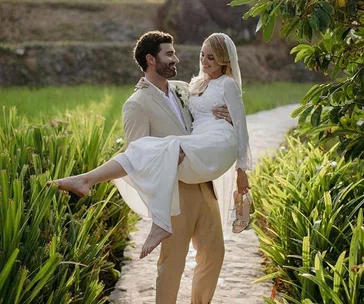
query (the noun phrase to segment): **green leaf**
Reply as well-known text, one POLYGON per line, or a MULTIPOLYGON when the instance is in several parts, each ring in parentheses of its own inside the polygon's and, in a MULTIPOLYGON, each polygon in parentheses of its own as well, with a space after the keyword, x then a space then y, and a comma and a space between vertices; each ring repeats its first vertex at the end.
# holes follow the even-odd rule
POLYGON ((313 12, 308 18, 309 23, 311 27, 314 31, 319 31, 319 20, 315 13, 313 12))
POLYGON ((281 274, 282 273, 278 271, 278 272, 271 273, 261 277, 257 279, 252 282, 253 284, 258 283, 265 281, 274 279, 275 278, 280 276, 281 274))
POLYGON ((19 253, 19 248, 15 249, 10 257, 6 263, 0 274, 0 294, 2 293, 2 289, 5 283, 6 281, 7 283, 9 279, 8 277, 16 261, 16 259, 19 253))
POLYGON ((330 121, 333 123, 339 123, 340 119, 340 115, 339 115, 341 108, 342 107, 333 107, 329 114, 330 121))
POLYGON ((347 36, 349 32, 350 32, 352 28, 350 27, 349 27, 342 33, 341 38, 343 41, 347 36))
POLYGON ((265 42, 268 42, 271 38, 273 34, 275 26, 276 17, 274 15, 270 15, 266 24, 264 25, 263 30, 263 38, 265 42))
POLYGON ((311 112, 313 110, 314 106, 315 105, 311 105, 307 107, 304 112, 300 115, 299 120, 299 124, 300 124, 304 123, 311 112))
MULTIPOLYGON (((322 259, 319 253, 315 255, 315 270, 317 279, 321 281, 323 285, 324 284, 326 283, 324 272, 322 264, 322 259)), ((326 291, 325 289, 320 286, 319 285, 320 291, 320 293, 323 299, 324 304, 325 303, 328 303, 328 299, 329 295, 326 291)))
MULTIPOLYGON (((51 256, 40 268, 40 269, 36 275, 27 286, 24 292, 24 296, 29 290, 31 290, 34 285, 38 282, 37 286, 42 285, 43 285, 44 279, 44 278, 48 277, 48 275, 53 273, 55 270, 61 259, 60 255, 58 253, 57 255, 51 256)), ((35 296, 34 291, 33 289, 32 296, 35 296)), ((29 300, 29 298, 26 299, 29 300)))
POLYGON ((302 276, 312 281, 324 290, 325 294, 326 292, 327 294, 335 304, 344 304, 340 299, 338 295, 335 293, 333 291, 326 283, 315 277, 310 274, 303 274, 302 276))
POLYGON ((356 267, 358 263, 359 245, 358 232, 359 234, 358 229, 361 229, 361 227, 355 227, 353 233, 353 234, 350 245, 349 258, 349 288, 352 294, 356 294, 353 292, 356 290, 357 280, 355 267, 356 267))
POLYGON ((320 123, 321 119, 321 115, 323 107, 320 105, 318 106, 317 106, 311 117, 311 124, 315 127, 317 127, 320 123))
POLYGON ((301 102, 301 104, 305 104, 312 99, 312 97, 320 93, 323 89, 322 85, 318 84, 317 84, 313 86, 312 86, 308 92, 306 93, 301 102))
POLYGON ((291 113, 291 117, 294 118, 296 117, 304 111, 307 107, 308 106, 303 105, 301 106, 296 109, 291 113))
POLYGON ((280 35, 284 36, 287 39, 295 28, 296 28, 300 20, 299 16, 294 18, 289 22, 288 22, 282 27, 280 31, 280 35))
POLYGON ((313 55, 306 50, 304 50, 299 52, 298 52, 294 60, 294 63, 296 63, 301 60, 302 60, 307 57, 313 55))
POLYGON ((310 53, 314 52, 315 49, 310 45, 308 44, 300 44, 295 47, 291 49, 290 54, 292 54, 296 52, 305 51, 310 52, 310 53))
POLYGON ((345 251, 341 253, 335 265, 334 272, 334 284, 333 291, 337 293, 338 293, 340 288, 342 277, 343 279, 343 272, 345 271, 344 264, 345 257, 346 253, 346 251, 345 251))
POLYGON ((360 158, 361 156, 364 152, 364 137, 362 136, 356 140, 351 142, 351 146, 349 150, 347 152, 348 155, 351 159, 360 158))
POLYGON ((302 267, 303 271, 307 272, 309 270, 310 262, 310 236, 307 236, 303 238, 302 249, 302 255, 303 263, 302 267))
POLYGON ((307 18, 304 22, 303 31, 304 37, 309 41, 313 40, 312 39, 313 34, 313 30, 309 20, 307 18))
POLYGON ((232 1, 227 5, 234 6, 232 7, 237 6, 243 5, 245 4, 254 1, 252 0, 234 0, 232 1))
POLYGON ((20 303, 19 301, 24 284, 25 283, 28 272, 26 268, 24 267, 23 267, 20 272, 20 278, 19 282, 16 287, 17 291, 16 292, 16 297, 14 301, 14 304, 18 304, 20 303))
POLYGON ((334 10, 333 6, 329 3, 325 1, 320 1, 319 4, 324 11, 330 16, 334 14, 334 10))
POLYGON ((295 304, 302 304, 302 302, 286 294, 283 293, 281 294, 282 298, 286 299, 290 301, 290 303, 295 304))
POLYGON ((331 23, 331 19, 329 15, 322 9, 321 8, 317 8, 315 11, 319 21, 319 29, 321 32, 325 32, 328 27, 329 27, 331 23))
POLYGON ((262 25, 262 16, 260 16, 260 17, 257 24, 255 32, 257 33, 262 27, 263 23, 262 25))
POLYGON ((257 3, 254 7, 252 7, 249 11, 250 16, 254 17, 258 16, 258 15, 263 13, 267 8, 269 6, 269 2, 266 2, 261 4, 257 3))

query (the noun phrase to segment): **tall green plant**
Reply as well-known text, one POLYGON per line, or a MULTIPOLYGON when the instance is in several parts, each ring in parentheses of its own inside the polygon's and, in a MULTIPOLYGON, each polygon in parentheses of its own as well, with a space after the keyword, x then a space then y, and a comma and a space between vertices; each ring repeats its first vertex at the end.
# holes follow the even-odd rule
POLYGON ((364 299, 364 281, 361 275, 356 276, 351 270, 344 273, 343 263, 347 264, 348 269, 361 268, 364 247, 356 241, 361 238, 361 234, 356 236, 358 229, 362 229, 362 211, 364 204, 364 162, 358 159, 349 163, 336 154, 336 146, 325 152, 308 143, 303 144, 297 139, 287 138, 287 147, 283 147, 272 157, 265 157, 251 177, 251 183, 256 186, 252 189, 258 223, 254 228, 258 234, 261 244, 261 249, 272 262, 269 273, 262 280, 275 278, 286 285, 286 293, 284 297, 291 303, 311 303, 340 303, 332 301, 337 297, 345 303, 358 303, 355 299, 364 299), (338 296, 333 296, 326 290, 328 285, 338 296), (353 258, 348 265, 346 260, 348 256, 353 258), (346 284, 349 291, 345 290, 346 284))
POLYGON ((57 191, 55 186, 45 187, 46 181, 91 169, 108 159, 117 149, 111 137, 103 134, 104 121, 99 117, 67 117, 63 120, 47 122, 37 125, 29 125, 27 120, 17 115, 15 108, 8 111, 4 109, 4 124, 0 129, 0 302, 5 304, 22 303, 104 303, 107 299, 103 293, 105 283, 100 279, 104 274, 117 272, 108 253, 124 249, 131 224, 129 210, 116 193, 115 187, 107 183, 97 185, 92 196, 73 202, 67 193, 57 191))
POLYGON ((340 140, 338 150, 348 158, 364 158, 364 36, 364 1, 356 0, 234 0, 229 4, 233 6, 249 3, 253 4, 250 10, 243 17, 260 16, 256 31, 262 30, 264 40, 269 41, 273 34, 276 23, 281 21, 283 25, 280 31, 281 35, 287 38, 294 33, 298 44, 292 49, 291 53, 296 53, 295 62, 302 61, 310 69, 316 71, 322 71, 325 75, 329 75, 333 78, 340 76, 336 80, 321 84, 314 85, 307 93, 301 101, 301 106, 294 112, 292 116, 300 116, 300 123, 308 122, 311 127, 304 130, 316 136, 319 145, 333 138, 340 140))

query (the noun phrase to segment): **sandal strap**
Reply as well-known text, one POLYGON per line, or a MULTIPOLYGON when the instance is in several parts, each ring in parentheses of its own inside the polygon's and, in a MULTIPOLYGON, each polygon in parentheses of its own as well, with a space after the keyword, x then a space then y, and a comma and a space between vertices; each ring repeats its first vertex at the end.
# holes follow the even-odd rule
POLYGON ((250 205, 252 204, 251 199, 241 199, 243 200, 235 201, 234 200, 234 204, 237 206, 242 206, 244 204, 248 204, 248 206, 252 206, 250 205))
POLYGON ((237 225, 242 226, 242 225, 246 226, 244 225, 248 226, 250 222, 250 218, 249 220, 245 220, 237 218, 237 219, 234 220, 233 225, 237 225))

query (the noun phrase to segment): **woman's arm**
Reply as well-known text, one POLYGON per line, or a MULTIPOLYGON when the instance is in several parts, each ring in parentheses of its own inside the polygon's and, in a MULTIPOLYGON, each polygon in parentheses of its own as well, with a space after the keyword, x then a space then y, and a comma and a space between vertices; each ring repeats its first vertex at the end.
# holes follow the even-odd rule
POLYGON ((252 169, 252 160, 250 148, 249 143, 249 137, 247 128, 245 110, 242 101, 242 95, 241 90, 237 83, 231 78, 228 78, 224 84, 224 91, 225 101, 229 110, 232 120, 234 128, 238 136, 238 153, 236 165, 238 176, 237 180, 238 192, 244 194, 250 188, 247 176, 245 172, 247 170, 252 169))

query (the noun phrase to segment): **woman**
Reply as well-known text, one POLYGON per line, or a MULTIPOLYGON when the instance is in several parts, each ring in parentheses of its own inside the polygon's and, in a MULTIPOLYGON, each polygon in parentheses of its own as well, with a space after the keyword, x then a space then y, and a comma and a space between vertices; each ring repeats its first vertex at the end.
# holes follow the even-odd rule
MULTIPOLYGON (((188 184, 197 184, 216 179, 224 173, 236 162, 238 175, 237 179, 238 193, 243 194, 247 193, 249 186, 245 170, 251 169, 251 157, 244 109, 241 99, 241 79, 236 49, 234 43, 226 34, 216 33, 206 39, 202 45, 199 75, 191 80, 189 87, 189 95, 188 106, 194 119, 192 135, 182 136, 169 136, 164 138, 144 137, 131 143, 126 151, 117 155, 111 160, 96 169, 84 174, 55 181, 59 188, 82 196, 88 193, 92 185, 104 181, 123 177, 131 186, 137 190, 144 203, 148 205, 153 221, 152 229, 143 247, 140 258, 144 258, 148 254, 164 239, 170 236, 172 232, 170 216, 179 214, 178 180, 188 184), (212 108, 226 103, 234 126, 223 120, 216 120, 212 113, 212 108), (186 156, 182 163, 178 167, 178 160, 180 148, 186 156)), ((243 213, 241 200, 236 193, 234 196, 238 213, 233 225, 233 231, 240 232, 245 229, 249 222, 249 207, 243 213)))

